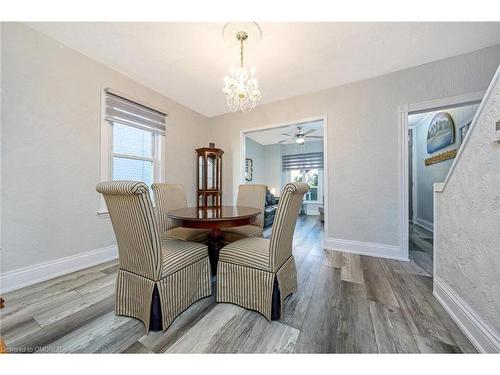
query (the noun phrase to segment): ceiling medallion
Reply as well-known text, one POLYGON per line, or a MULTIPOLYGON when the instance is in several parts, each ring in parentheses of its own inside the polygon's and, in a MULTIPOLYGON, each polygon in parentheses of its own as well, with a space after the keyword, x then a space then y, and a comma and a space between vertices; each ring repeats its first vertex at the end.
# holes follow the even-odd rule
POLYGON ((229 76, 224 77, 224 86, 223 90, 229 109, 233 112, 240 110, 244 113, 256 107, 257 102, 261 100, 261 93, 259 85, 255 75, 256 71, 255 67, 251 67, 250 72, 244 65, 244 44, 255 41, 260 39, 261 35, 261 31, 259 27, 255 22, 250 23, 229 23, 225 25, 223 32, 224 38, 227 39, 231 36, 240 44, 240 66, 237 68, 231 67, 229 76))

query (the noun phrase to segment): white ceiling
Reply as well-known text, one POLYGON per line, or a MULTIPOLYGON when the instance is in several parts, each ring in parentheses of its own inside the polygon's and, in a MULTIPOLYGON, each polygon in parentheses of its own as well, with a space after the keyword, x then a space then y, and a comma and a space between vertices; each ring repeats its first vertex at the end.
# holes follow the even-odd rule
MULTIPOLYGON (((442 23, 375 23, 326 22, 322 23, 261 23, 262 40, 246 49, 245 55, 248 66, 255 65, 263 96, 261 103, 266 103, 345 84, 472 51, 500 43, 500 23, 442 23)), ((198 112, 210 117, 228 112, 222 92, 223 78, 228 72, 230 67, 239 64, 239 45, 226 43, 222 36, 223 23, 182 23, 178 22, 144 23, 108 22, 72 23, 68 22, 50 23, 43 22, 28 25, 158 91, 168 97, 198 112)))
MULTIPOLYGON (((246 133, 246 136, 255 141, 263 145, 277 144, 279 141, 292 138, 281 134, 284 133, 293 134, 297 132, 297 125, 291 125, 289 126, 281 127, 246 133)), ((302 126, 302 130, 306 131, 310 129, 314 129, 317 130, 309 135, 313 136, 323 136, 323 121, 315 121, 312 122, 300 124, 302 126)), ((310 138, 306 137, 305 142, 323 141, 320 139, 310 138)), ((294 143, 292 142, 285 142, 288 143, 294 143)))

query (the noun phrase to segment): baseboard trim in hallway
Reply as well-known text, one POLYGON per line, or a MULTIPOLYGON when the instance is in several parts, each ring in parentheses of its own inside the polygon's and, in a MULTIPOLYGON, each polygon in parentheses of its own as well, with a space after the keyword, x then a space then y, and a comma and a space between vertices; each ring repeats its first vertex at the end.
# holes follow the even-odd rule
POLYGON ((398 246, 375 243, 340 239, 334 238, 325 239, 324 245, 325 249, 332 250, 361 255, 378 257, 397 260, 400 261, 409 261, 408 255, 403 255, 400 247, 398 246))
POLYGON ((451 289, 447 284, 438 278, 434 278, 433 287, 433 295, 438 301, 464 334, 476 348, 479 352, 486 353, 500 353, 500 337, 475 313, 469 305, 458 296, 456 292, 451 289))
POLYGON ((118 252, 116 244, 106 247, 42 263, 10 271, 2 274, 0 278, 0 285, 2 293, 8 292, 28 286, 60 276, 64 275, 110 261, 118 258, 118 252))

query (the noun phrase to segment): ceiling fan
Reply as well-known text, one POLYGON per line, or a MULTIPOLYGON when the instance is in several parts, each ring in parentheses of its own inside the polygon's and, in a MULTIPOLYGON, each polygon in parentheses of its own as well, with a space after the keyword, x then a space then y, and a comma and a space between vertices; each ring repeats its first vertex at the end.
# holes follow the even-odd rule
POLYGON ((278 143, 294 142, 300 145, 304 143, 306 138, 308 139, 312 138, 313 139, 323 139, 323 137, 321 136, 315 136, 309 135, 314 132, 318 130, 319 129, 311 129, 304 131, 302 130, 302 126, 298 125, 300 126, 297 126, 297 132, 293 134, 283 133, 281 134, 283 135, 291 138, 280 141, 278 143))

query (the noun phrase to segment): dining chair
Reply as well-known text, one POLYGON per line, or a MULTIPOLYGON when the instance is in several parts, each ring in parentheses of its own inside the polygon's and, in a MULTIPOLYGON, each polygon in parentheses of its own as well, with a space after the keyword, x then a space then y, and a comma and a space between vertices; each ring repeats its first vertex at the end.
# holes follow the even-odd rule
POLYGON ((223 239, 226 244, 232 242, 249 237, 261 237, 263 233, 265 201, 267 186, 258 184, 244 184, 239 186, 236 206, 245 206, 259 209, 262 212, 257 216, 252 224, 229 228, 223 229, 222 232, 223 239))
POLYGON ((180 184, 154 183, 151 185, 154 195, 160 230, 160 235, 162 239, 176 239, 195 242, 206 243, 209 238, 210 230, 204 229, 186 228, 181 226, 178 221, 168 217, 168 211, 187 207, 187 201, 184 186, 180 184))
POLYGON ((286 185, 279 201, 274 223, 272 234, 270 239, 255 237, 238 240, 222 248, 219 255, 216 301, 231 303, 260 312, 269 320, 276 320, 281 317, 283 302, 287 296, 295 292, 297 288, 295 261, 292 252, 293 235, 301 203, 304 195, 309 189, 308 184, 292 182, 286 185))
POLYGON ((211 294, 211 274, 207 246, 203 244, 174 239, 160 240, 157 222, 147 185, 141 182, 131 181, 110 181, 97 184, 96 190, 104 196, 118 245, 119 265, 116 285, 115 304, 115 314, 133 317, 142 321, 148 333, 150 327, 155 330, 165 330, 179 314, 196 301, 211 294))

